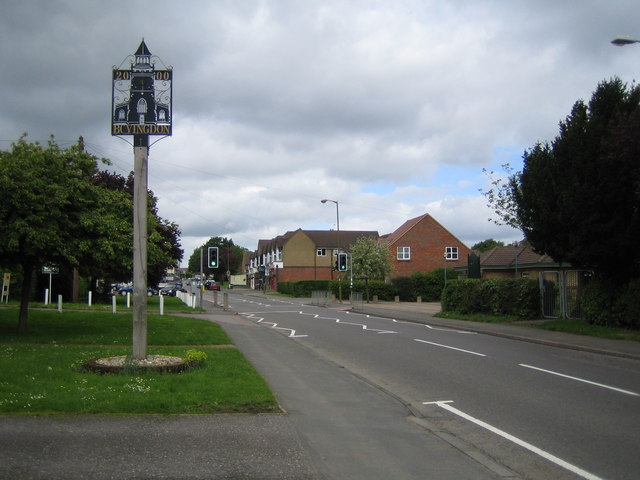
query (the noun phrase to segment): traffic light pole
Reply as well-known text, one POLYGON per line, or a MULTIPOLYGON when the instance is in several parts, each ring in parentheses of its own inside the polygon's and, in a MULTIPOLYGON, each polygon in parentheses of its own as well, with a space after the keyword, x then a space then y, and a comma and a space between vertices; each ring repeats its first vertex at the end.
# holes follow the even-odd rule
POLYGON ((147 218, 148 155, 148 135, 134 135, 134 184, 133 213, 133 325, 133 359, 142 360, 146 358, 147 352, 147 218))

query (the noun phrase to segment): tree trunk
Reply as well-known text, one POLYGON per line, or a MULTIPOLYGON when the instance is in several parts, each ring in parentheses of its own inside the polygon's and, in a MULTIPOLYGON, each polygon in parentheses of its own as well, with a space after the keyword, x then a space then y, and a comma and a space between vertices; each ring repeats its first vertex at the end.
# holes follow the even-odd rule
POLYGON ((33 276, 33 266, 29 264, 23 264, 23 277, 19 316, 18 326, 17 330, 18 334, 26 334, 28 330, 28 305, 30 298, 31 283, 33 276))

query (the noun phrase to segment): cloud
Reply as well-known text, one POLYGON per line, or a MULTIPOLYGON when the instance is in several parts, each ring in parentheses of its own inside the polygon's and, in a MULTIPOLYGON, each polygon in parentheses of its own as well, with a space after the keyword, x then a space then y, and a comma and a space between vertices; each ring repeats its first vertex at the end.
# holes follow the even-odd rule
POLYGON ((45 140, 52 133, 62 146, 74 143, 81 134, 90 152, 113 160, 113 169, 125 176, 132 168, 132 146, 109 134, 111 67, 125 61, 144 37, 151 52, 174 69, 173 136, 151 146, 149 162, 149 186, 159 198, 160 215, 181 225, 185 257, 211 236, 226 236, 253 250, 259 238, 269 238, 297 228, 334 228, 335 211, 319 201, 327 197, 340 202, 341 228, 392 232, 407 219, 429 212, 468 245, 490 237, 505 240, 520 238, 519 233, 486 221, 491 214, 478 190, 487 184, 481 169, 495 169, 505 162, 520 166, 522 152, 538 141, 550 140, 576 100, 589 97, 600 81, 616 75, 629 82, 636 76, 640 48, 614 49, 609 43, 614 36, 636 31, 637 2, 551 1, 530 2, 403 0, 388 2, 364 0, 293 1, 111 1, 38 0, 5 4, 0 22, 0 54, 2 58, 0 113, 3 149, 27 131, 31 140, 45 140))

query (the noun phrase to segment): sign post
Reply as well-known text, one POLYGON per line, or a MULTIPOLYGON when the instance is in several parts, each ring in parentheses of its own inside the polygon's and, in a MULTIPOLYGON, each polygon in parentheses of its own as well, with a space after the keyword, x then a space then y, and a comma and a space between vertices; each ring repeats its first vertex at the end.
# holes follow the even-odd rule
POLYGON ((172 127, 172 68, 156 69, 157 62, 162 63, 157 56, 152 56, 143 39, 135 54, 127 57, 130 64, 129 68, 113 67, 112 78, 112 97, 111 132, 113 136, 124 136, 133 135, 134 163, 133 238, 133 359, 141 360, 147 357, 147 242, 148 238, 147 225, 147 198, 149 135, 171 136, 172 127))
POLYGON ((49 286, 46 297, 45 301, 45 305, 52 304, 52 274, 59 274, 59 267, 52 265, 46 265, 42 267, 42 274, 49 274, 49 286))
POLYGON ((7 272, 5 272, 3 276, 2 295, 2 299, 1 297, 2 302, 4 302, 8 303, 11 274, 7 272))

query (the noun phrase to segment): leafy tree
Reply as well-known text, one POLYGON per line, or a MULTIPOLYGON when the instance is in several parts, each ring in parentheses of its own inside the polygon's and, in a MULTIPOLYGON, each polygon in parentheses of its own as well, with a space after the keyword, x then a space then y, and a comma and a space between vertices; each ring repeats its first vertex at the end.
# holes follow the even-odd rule
POLYGON ((34 269, 46 263, 62 266, 76 266, 79 262, 78 238, 83 237, 85 213, 96 205, 96 191, 89 180, 97 170, 96 158, 84 152, 77 145, 65 150, 58 147, 51 137, 46 147, 38 143, 28 143, 24 134, 12 147, 10 151, 0 152, 0 190, 2 194, 0 205, 0 261, 2 265, 20 267, 23 272, 18 332, 25 333, 28 328, 28 304, 34 269))
POLYGON ((201 246, 195 249, 189 259, 188 264, 188 270, 191 272, 200 272, 201 258, 201 249, 203 254, 202 265, 205 275, 212 277, 216 280, 221 281, 226 277, 226 272, 230 271, 232 275, 243 271, 242 259, 244 252, 248 251, 245 248, 235 245, 232 239, 217 236, 211 238, 201 246), (207 251, 208 247, 218 247, 219 251, 219 268, 209 268, 207 265, 207 251))
POLYGON ((575 103, 569 116, 560 123, 559 135, 550 143, 538 143, 524 154, 523 172, 510 172, 506 181, 494 185, 494 189, 484 194, 491 205, 504 222, 519 226, 534 249, 548 254, 558 261, 568 262, 577 267, 592 268, 603 277, 620 284, 640 276, 640 250, 636 247, 640 235, 640 106, 640 86, 627 87, 619 78, 599 83, 588 104, 581 100, 575 103))
MULTIPOLYGON (((21 274, 22 282, 18 332, 25 333, 28 327, 28 307, 34 270, 45 264, 59 265, 60 270, 78 267, 83 275, 105 278, 110 277, 120 280, 130 277, 132 258, 132 191, 122 177, 98 170, 98 159, 87 153, 78 145, 62 150, 51 138, 46 147, 26 141, 26 136, 22 136, 9 151, 0 151, 0 190, 3 196, 0 208, 0 265, 16 268, 21 274)), ((149 281, 155 275, 159 278, 165 269, 178 263, 182 259, 177 225, 157 217, 156 200, 152 197, 149 225, 149 281)))
POLYGON ((365 280, 367 301, 369 298, 368 280, 384 280, 387 275, 391 273, 392 269, 391 256, 388 244, 378 242, 376 238, 362 236, 356 240, 350 249, 353 274, 355 278, 361 278, 365 280))
MULTIPOLYGON (((82 241, 82 250, 91 258, 91 262, 83 262, 81 266, 84 274, 105 277, 120 281, 130 279, 132 270, 133 208, 133 172, 127 178, 111 172, 99 171, 92 178, 93 184, 101 187, 99 205, 92 216, 92 235, 82 241)), ((179 227, 174 223, 160 217, 157 213, 157 199, 149 189, 147 202, 148 206, 147 227, 148 234, 147 263, 147 281, 149 285, 157 285, 168 268, 176 266, 183 259, 183 252, 181 248, 179 227)))
POLYGON ((472 250, 481 252, 485 252, 499 246, 504 246, 504 242, 495 240, 492 238, 477 243, 471 247, 472 250))

